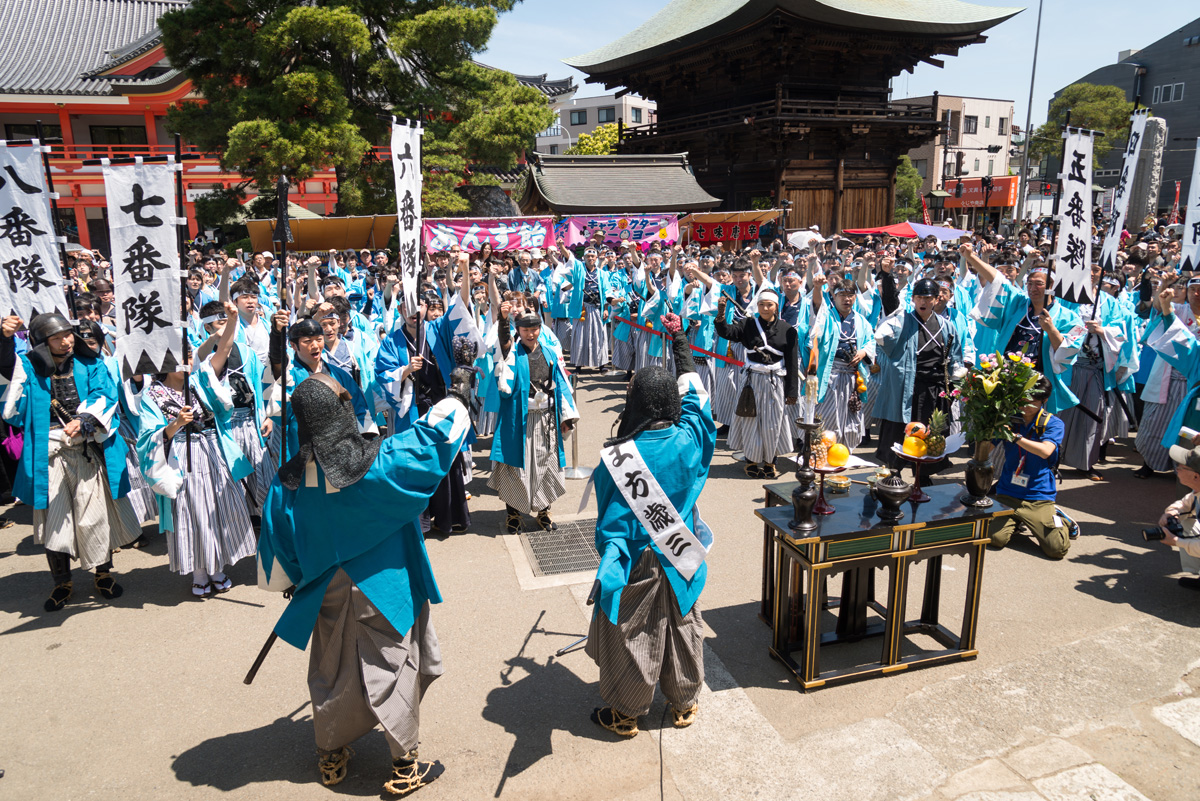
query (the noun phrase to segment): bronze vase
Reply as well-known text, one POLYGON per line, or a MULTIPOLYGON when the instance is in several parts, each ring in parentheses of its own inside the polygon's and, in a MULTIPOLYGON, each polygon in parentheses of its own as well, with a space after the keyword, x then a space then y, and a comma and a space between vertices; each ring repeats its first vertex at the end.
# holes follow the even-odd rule
POLYGON ((991 490, 994 479, 994 469, 989 458, 993 447, 990 441, 975 443, 975 452, 973 458, 968 461, 965 467, 965 484, 968 492, 959 499, 964 506, 981 509, 991 507, 994 502, 988 495, 991 490))
POLYGON ((818 524, 813 520, 812 511, 819 495, 816 483, 816 474, 810 465, 810 453, 811 437, 817 427, 817 423, 807 424, 800 420, 796 420, 803 433, 802 436, 796 476, 798 483, 792 494, 793 517, 789 524, 791 529, 798 532, 810 532, 816 530, 818 524))

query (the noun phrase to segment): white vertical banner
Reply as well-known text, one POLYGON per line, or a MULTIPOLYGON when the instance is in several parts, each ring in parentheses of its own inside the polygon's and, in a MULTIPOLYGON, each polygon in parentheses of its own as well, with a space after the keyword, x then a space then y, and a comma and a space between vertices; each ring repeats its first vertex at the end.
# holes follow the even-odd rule
POLYGON ((175 208, 176 163, 139 164, 103 167, 114 273, 118 355, 125 378, 138 374, 177 371, 184 362, 181 323, 181 283, 175 208))
POLYGON ((1150 108, 1134 110, 1131 116, 1131 127, 1124 153, 1121 175, 1113 196, 1113 208, 1110 221, 1103 244, 1101 256, 1101 266, 1105 272, 1116 270, 1115 257, 1120 244, 1120 234, 1123 229, 1129 205, 1129 193, 1133 185, 1138 156, 1147 121, 1150 115, 1150 108))
POLYGON ((1195 144, 1197 148, 1186 202, 1186 214, 1182 232, 1181 271, 1200 271, 1200 137, 1195 144))
POLYGON ((1070 128, 1063 134, 1065 141, 1063 166, 1060 174, 1061 188, 1055 258, 1055 293, 1065 300, 1080 304, 1094 304, 1091 278, 1092 202, 1092 166, 1094 137, 1092 131, 1070 128))
POLYGON ((393 118, 391 142, 391 156, 395 179, 397 208, 397 224, 399 245, 397 258, 406 314, 414 313, 417 306, 417 293, 420 282, 420 262, 422 222, 421 190, 422 186, 421 161, 421 138, 423 130, 419 123, 398 122, 393 118))
POLYGON ((59 248, 52 219, 49 194, 43 169, 41 144, 35 139, 32 146, 11 146, 6 142, 0 142, 0 307, 0 315, 16 314, 27 324, 35 313, 56 311, 70 317, 63 288, 63 279, 59 248))

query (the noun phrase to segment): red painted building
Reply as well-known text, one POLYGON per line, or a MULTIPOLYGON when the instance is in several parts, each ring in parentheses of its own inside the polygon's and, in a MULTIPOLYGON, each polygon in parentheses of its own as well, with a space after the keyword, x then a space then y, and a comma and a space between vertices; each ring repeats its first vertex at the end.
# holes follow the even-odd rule
MULTIPOLYGON (((186 0, 0 0, 0 17, 4 28, 0 41, 0 136, 8 140, 34 137, 36 121, 41 120, 47 137, 61 137, 63 143, 52 146, 51 170, 59 200, 60 226, 70 241, 107 253, 108 234, 102 168, 82 165, 87 158, 173 153, 173 134, 165 127, 168 108, 192 95, 191 83, 166 62, 156 23, 161 14, 186 6, 186 0)), ((193 200, 200 194, 240 182, 240 175, 224 172, 214 156, 185 162, 183 176, 190 237, 197 235, 193 200)), ((322 215, 332 212, 336 200, 334 174, 329 170, 293 188, 292 201, 322 215)))

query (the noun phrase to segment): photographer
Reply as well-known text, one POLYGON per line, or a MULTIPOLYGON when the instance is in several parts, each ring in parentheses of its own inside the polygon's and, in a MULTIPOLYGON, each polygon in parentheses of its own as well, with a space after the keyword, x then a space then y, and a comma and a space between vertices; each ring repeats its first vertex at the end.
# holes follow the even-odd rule
POLYGON ((1044 376, 1040 376, 1032 389, 1032 399, 1009 424, 1014 436, 1010 446, 1006 447, 1004 464, 995 493, 996 499, 1016 510, 1014 515, 996 518, 990 524, 991 549, 997 550, 1005 547, 1015 532, 1027 533, 1035 537, 1044 554, 1052 559, 1062 559, 1069 549, 1071 528, 1068 521, 1055 506, 1057 486, 1054 470, 1058 462, 1065 428, 1059 418, 1045 411, 1044 406, 1052 391, 1050 383, 1044 376))
POLYGON ((1175 471, 1180 483, 1190 491, 1183 498, 1169 505, 1158 522, 1162 533, 1162 543, 1168 546, 1179 548, 1181 570, 1189 575, 1179 578, 1179 584, 1187 589, 1200 590, 1200 578, 1194 574, 1200 573, 1200 521, 1197 516, 1197 492, 1200 488, 1200 447, 1187 448, 1177 445, 1170 447, 1170 456, 1175 464, 1175 471))

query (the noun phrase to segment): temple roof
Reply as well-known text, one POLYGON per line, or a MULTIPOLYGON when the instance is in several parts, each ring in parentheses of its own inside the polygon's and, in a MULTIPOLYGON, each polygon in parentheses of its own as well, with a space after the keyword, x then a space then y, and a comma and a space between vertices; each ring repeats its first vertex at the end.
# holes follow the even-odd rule
POLYGON ((638 28, 594 51, 563 60, 567 64, 590 74, 605 73, 621 70, 677 52, 749 26, 778 8, 799 18, 838 27, 892 34, 914 34, 934 37, 977 34, 1017 14, 1024 9, 975 5, 957 0, 673 0, 666 7, 638 28))
POLYGON ((598 214, 702 211, 716 207, 721 201, 705 192, 697 182, 688 165, 686 153, 662 155, 623 155, 589 156, 533 154, 519 201, 523 209, 530 205, 534 195, 539 196, 557 214, 598 214))
MULTIPOLYGON (((149 51, 158 44, 156 22, 165 12, 186 7, 186 0, 0 0, 0 19, 5 21, 4 35, 0 39, 0 94, 110 95, 113 81, 126 86, 139 81, 131 76, 92 77, 135 56, 149 51)), ((159 80, 163 76, 153 73, 147 80, 159 80)))

